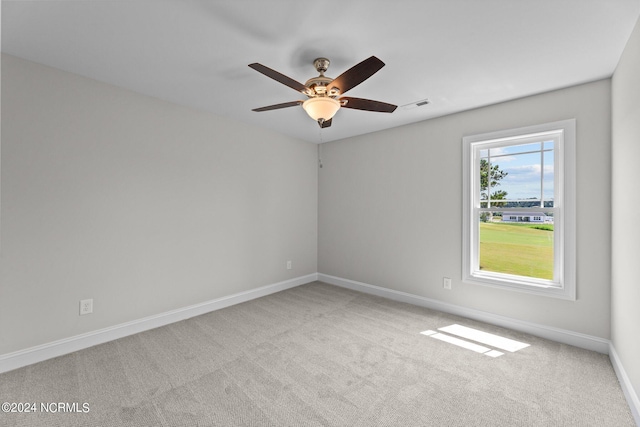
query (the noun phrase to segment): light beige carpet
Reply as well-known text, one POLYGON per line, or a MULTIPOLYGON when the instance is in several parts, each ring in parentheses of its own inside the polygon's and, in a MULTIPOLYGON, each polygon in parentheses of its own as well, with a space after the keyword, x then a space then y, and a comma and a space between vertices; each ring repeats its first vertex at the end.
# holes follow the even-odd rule
POLYGON ((633 419, 607 356, 427 309, 399 303, 316 282, 0 375, 0 400, 11 402, 55 402, 89 404, 88 413, 52 413, 0 414, 1 426, 450 426, 634 426, 633 419), (527 348, 493 358, 420 334, 421 330, 435 330, 455 323, 530 344, 527 348))

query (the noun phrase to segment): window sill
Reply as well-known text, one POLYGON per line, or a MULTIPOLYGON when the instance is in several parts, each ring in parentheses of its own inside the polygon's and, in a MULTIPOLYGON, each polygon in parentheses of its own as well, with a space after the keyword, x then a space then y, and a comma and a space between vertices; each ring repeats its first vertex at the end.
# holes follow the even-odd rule
POLYGON ((518 280, 517 277, 511 278, 492 275, 477 273, 463 277, 463 283, 468 284, 485 286, 507 290, 567 300, 576 301, 575 293, 566 287, 560 286, 552 282, 544 283, 547 281, 535 281, 535 278, 530 282, 526 280, 518 280))

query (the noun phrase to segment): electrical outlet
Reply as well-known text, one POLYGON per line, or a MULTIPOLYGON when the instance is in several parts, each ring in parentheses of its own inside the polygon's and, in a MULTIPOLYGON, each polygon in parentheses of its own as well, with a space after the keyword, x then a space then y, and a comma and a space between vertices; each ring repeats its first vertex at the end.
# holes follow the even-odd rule
POLYGON ((80 309, 79 313, 80 315, 84 315, 89 314, 93 312, 93 299, 88 299, 84 300, 80 300, 80 309))
POLYGON ((452 288, 452 285, 451 278, 444 277, 443 280, 443 288, 449 290, 453 289, 452 288))
POLYGON ((288 260, 286 264, 286 268, 289 270, 293 269, 292 268, 292 261, 290 260, 288 260))

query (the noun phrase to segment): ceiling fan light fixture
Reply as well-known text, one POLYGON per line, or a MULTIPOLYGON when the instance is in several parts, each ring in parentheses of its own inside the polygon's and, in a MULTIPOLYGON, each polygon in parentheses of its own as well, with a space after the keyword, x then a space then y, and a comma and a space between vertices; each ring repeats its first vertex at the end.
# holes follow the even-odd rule
POLYGON ((340 107, 340 102, 332 98, 326 97, 314 97, 316 98, 311 98, 305 101, 302 105, 304 109, 310 117, 316 121, 323 119, 325 121, 329 120, 336 114, 340 107))

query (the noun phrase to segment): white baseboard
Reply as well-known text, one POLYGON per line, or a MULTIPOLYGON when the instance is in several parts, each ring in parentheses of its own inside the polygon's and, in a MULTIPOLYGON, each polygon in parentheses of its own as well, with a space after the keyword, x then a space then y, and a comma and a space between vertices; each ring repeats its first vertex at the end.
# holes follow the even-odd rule
POLYGON ((482 311, 463 307, 416 295, 355 281, 319 273, 318 280, 338 286, 394 300, 424 307, 472 319, 507 328, 527 333, 554 341, 594 351, 605 354, 609 353, 609 340, 575 332, 547 326, 519 320, 482 311))
POLYGON ((631 382, 621 362, 612 342, 609 349, 609 356, 615 372, 618 378, 627 401, 630 407, 632 414, 637 425, 640 426, 640 399, 635 391, 631 382))
POLYGON ((224 308, 308 283, 316 281, 318 276, 316 272, 311 274, 227 296, 136 320, 75 336, 40 345, 11 353, 0 355, 0 373, 5 372, 103 343, 148 330, 224 308))

